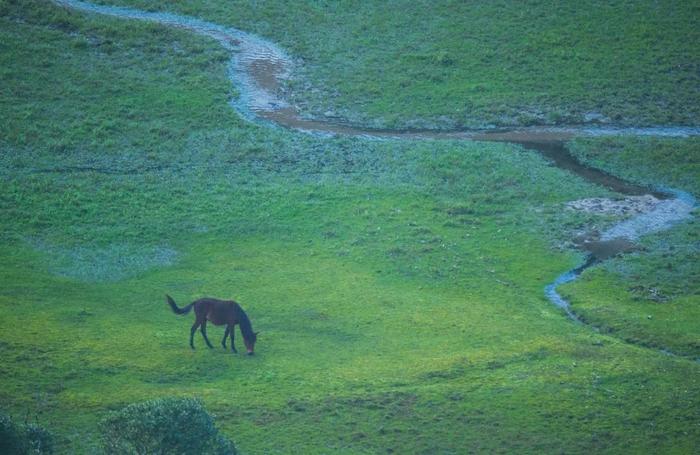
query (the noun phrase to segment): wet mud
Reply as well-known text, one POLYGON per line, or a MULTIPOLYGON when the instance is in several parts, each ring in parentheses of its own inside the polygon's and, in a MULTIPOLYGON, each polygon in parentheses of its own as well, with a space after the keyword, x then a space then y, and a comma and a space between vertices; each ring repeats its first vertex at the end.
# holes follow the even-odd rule
POLYGON ((82 11, 124 18, 149 21, 187 30, 213 38, 232 53, 229 65, 229 77, 240 96, 230 104, 244 118, 255 123, 272 127, 281 127, 319 135, 345 135, 381 139, 426 140, 440 139, 507 142, 538 152, 557 166, 594 183, 626 196, 651 195, 660 202, 653 207, 621 222, 602 233, 591 233, 575 240, 577 247, 589 253, 583 264, 562 274, 544 289, 546 297, 565 312, 573 321, 581 322, 565 300, 556 291, 557 287, 575 279, 587 268, 613 256, 636 250, 635 242, 643 235, 669 228, 674 224, 690 217, 697 202, 691 195, 674 189, 653 189, 636 185, 596 169, 584 165, 568 152, 565 142, 577 136, 617 136, 621 135, 683 137, 700 135, 700 127, 671 127, 625 128, 590 126, 552 127, 529 127, 495 130, 434 131, 430 130, 385 130, 366 128, 333 120, 305 118, 296 107, 283 98, 282 87, 293 71, 292 60, 276 45, 257 36, 235 29, 193 18, 166 13, 149 12, 128 8, 106 6, 75 0, 53 0, 57 5, 82 11))

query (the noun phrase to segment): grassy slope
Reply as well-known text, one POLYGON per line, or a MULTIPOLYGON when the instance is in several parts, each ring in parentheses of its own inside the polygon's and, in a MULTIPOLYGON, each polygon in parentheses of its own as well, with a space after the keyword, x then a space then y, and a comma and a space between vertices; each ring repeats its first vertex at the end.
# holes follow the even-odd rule
MULTIPOLYGON (((700 357, 700 225, 693 219, 671 230, 642 238, 640 252, 613 259, 602 266, 589 270, 576 282, 562 288, 578 312, 593 323, 623 338, 646 345, 668 348, 675 352, 700 357)), ((679 139, 661 138, 609 138, 605 139, 578 139, 572 145, 573 152, 585 162, 635 182, 679 189, 690 193, 697 197, 700 193, 700 141, 696 138, 679 139)))
MULTIPOLYGON (((501 144, 431 142, 415 144, 312 137, 251 126, 237 119, 225 104, 230 88, 225 78, 225 57, 210 41, 152 26, 62 12, 39 2, 23 2, 21 9, 2 1, 2 33, 1 178, 0 312, 5 329, 0 337, 0 401, 17 414, 41 412, 40 421, 59 433, 63 452, 88 451, 96 445, 96 422, 107 409, 155 396, 190 395, 202 397, 224 429, 246 453, 378 452, 551 451, 690 451, 700 437, 696 426, 700 388, 697 365, 626 345, 570 323, 543 299, 542 286, 580 258, 550 249, 550 244, 587 220, 560 210, 563 200, 608 194, 548 166, 541 158, 501 144), (238 298, 262 333, 257 356, 251 359, 202 348, 192 353, 186 345, 190 319, 173 316, 162 301, 166 291, 182 303, 204 294, 238 298)), ((223 332, 211 327, 209 336, 215 341, 223 332)))
MULTIPOLYGON (((391 1, 295 2, 293 7, 283 1, 247 2, 188 0, 169 1, 167 9, 256 32, 282 45, 301 62, 290 89, 303 109, 317 117, 329 112, 352 122, 380 127, 482 127, 488 125, 583 123, 586 117, 626 125, 698 124, 700 100, 698 68, 700 33, 696 24, 700 9, 696 2, 660 1, 613 1, 588 0, 571 3, 540 1, 518 2, 510 1, 444 2, 395 0, 391 1)), ((101 0, 108 4, 122 4, 157 10, 163 8, 162 2, 151 0, 101 0)))
POLYGON ((571 143, 570 149, 581 161, 591 166, 602 169, 628 180, 644 185, 675 188, 692 194, 696 198, 700 197, 700 139, 696 137, 680 138, 648 137, 611 137, 609 138, 578 138, 571 143))

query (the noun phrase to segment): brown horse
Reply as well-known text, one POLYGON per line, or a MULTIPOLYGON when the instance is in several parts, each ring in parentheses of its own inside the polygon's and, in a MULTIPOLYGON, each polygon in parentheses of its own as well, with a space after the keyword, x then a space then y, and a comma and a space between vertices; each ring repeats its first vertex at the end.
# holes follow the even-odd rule
POLYGON ((190 342, 191 349, 194 349, 193 338, 198 327, 201 327, 201 333, 205 341, 209 348, 213 348, 206 334, 206 329, 207 319, 217 326, 222 325, 227 325, 222 342, 223 347, 226 348, 226 339, 230 334, 231 346, 232 352, 237 352, 234 343, 234 327, 238 323, 247 351, 248 355, 253 355, 258 332, 253 332, 251 323, 247 315, 237 302, 233 301, 227 301, 210 298, 204 298, 197 300, 182 308, 178 308, 175 302, 170 296, 166 295, 167 302, 176 314, 187 314, 194 308, 196 319, 191 329, 190 342))

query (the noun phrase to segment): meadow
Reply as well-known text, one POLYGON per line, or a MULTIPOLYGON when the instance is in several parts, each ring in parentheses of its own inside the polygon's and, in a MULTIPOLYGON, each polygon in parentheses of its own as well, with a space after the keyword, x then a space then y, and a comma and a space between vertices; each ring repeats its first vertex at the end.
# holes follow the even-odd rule
MULTIPOLYGON (((0 1, 0 321, 0 404, 15 417, 30 416, 54 433, 58 453, 100 452, 98 422, 111 410, 148 399, 177 396, 201 398, 218 425, 243 453, 692 452, 700 441, 698 338, 698 225, 695 220, 644 240, 645 249, 598 266, 564 289, 575 309, 603 330, 574 323, 544 298, 543 286, 585 258, 570 246, 571 235, 590 226, 607 226, 616 220, 563 209, 568 200, 617 195, 557 168, 537 154, 509 144, 451 141, 407 141, 315 136, 251 123, 239 118, 227 102, 236 97, 226 76, 228 55, 216 43, 184 31, 74 12, 40 0, 0 1), (217 346, 224 329, 209 327, 208 334, 217 349, 208 350, 197 333, 194 352, 187 345, 192 316, 175 316, 164 301, 167 292, 181 305, 205 295, 238 300, 260 332, 255 356, 234 355, 217 346), (663 355, 659 346, 673 347, 681 356, 663 355)), ((325 40, 312 60, 313 34, 349 31, 351 4, 305 4, 289 10, 280 2, 237 2, 169 2, 171 10, 262 33, 308 61, 301 80, 323 88, 356 64, 372 70, 368 61, 331 60, 334 45, 373 47, 364 38, 383 43, 382 30, 325 40), (314 8, 342 10, 335 14, 314 14, 314 8), (292 30, 303 17, 309 29, 292 30)), ((614 138, 575 140, 572 152, 596 166, 646 184, 675 186, 697 194, 698 140, 614 138), (658 150, 667 150, 674 158, 658 166, 658 150)), ((386 125, 409 126, 414 115, 432 125, 449 97, 418 111, 430 88, 410 88, 415 97, 389 107, 395 83, 372 74, 344 81, 346 93, 329 99, 322 88, 317 98, 348 106, 347 120, 361 121, 383 111, 386 125), (381 87, 376 106, 362 105, 367 83, 381 87)), ((693 93, 677 95, 667 117, 648 117, 652 123, 697 121, 693 93)), ((519 110, 528 87, 475 98, 475 117, 489 119, 486 104, 507 98, 519 110)), ((677 20, 669 40, 682 31, 686 19, 642 15, 652 21, 677 20)), ((560 103, 548 100, 546 109, 579 108, 567 94, 560 103)), ((696 41, 687 39, 672 58, 692 54, 696 41)), ((359 13, 389 29, 398 25, 359 9, 359 13)), ((632 111, 620 115, 623 122, 647 122, 632 111)), ((459 65, 470 65, 468 57, 447 53, 459 65)), ((628 84, 630 92, 643 92, 641 80, 628 84)), ((154 8, 156 3, 132 1, 131 5, 154 8)))
MULTIPOLYGON (((630 254, 614 258, 598 268, 585 273, 581 280, 569 285, 565 293, 578 313, 590 322, 603 330, 628 341, 661 349, 666 349, 699 359, 700 355, 700 272, 700 228, 695 218, 669 231, 661 232, 642 238, 638 250, 630 254)), ((570 149, 582 161, 620 176, 629 181, 658 188, 677 188, 695 195, 700 194, 700 141, 696 138, 675 139, 663 138, 618 138, 578 139, 571 144, 570 149)))
MULTIPOLYGON (((335 2, 233 1, 169 0, 167 10, 251 31, 278 43, 298 60, 295 77, 288 85, 288 94, 307 115, 380 128, 420 128, 443 129, 523 125, 560 125, 587 123, 645 126, 664 124, 697 125, 700 103, 698 62, 700 35, 697 25, 700 9, 696 2, 678 1, 589 0, 573 2, 533 0, 518 4, 509 0, 484 1, 362 0, 335 2)), ((101 0, 97 3, 125 5, 155 11, 163 9, 158 0, 101 0)))

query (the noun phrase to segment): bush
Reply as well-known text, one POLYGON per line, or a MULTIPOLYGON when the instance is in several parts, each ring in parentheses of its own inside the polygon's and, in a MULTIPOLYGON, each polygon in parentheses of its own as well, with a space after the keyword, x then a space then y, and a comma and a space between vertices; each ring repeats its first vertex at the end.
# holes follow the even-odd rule
POLYGON ((28 452, 32 454, 38 454, 53 453, 53 439, 51 433, 44 428, 36 424, 29 424, 24 426, 24 431, 28 445, 28 452))
POLYGON ((0 413, 0 453, 9 455, 22 454, 45 454, 53 452, 53 443, 51 434, 41 426, 34 424, 18 425, 14 423, 10 417, 4 414, 0 413))
POLYGON ((237 454, 233 443, 218 433, 212 418, 199 400, 182 398, 165 398, 129 405, 123 409, 109 414, 101 423, 101 429, 104 448, 107 453, 163 454, 237 454))
POLYGON ((9 417, 3 414, 0 417, 0 453, 7 454, 14 454, 23 453, 22 449, 23 447, 22 441, 18 429, 9 417))

